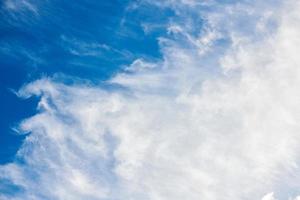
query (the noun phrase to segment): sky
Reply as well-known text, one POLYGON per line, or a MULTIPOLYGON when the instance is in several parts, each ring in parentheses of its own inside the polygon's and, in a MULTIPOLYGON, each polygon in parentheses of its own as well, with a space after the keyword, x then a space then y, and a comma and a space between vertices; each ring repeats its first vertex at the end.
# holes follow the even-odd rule
POLYGON ((72 1, 2 0, 0 4, 0 194, 0 200, 83 200, 183 200, 300 200, 300 134, 300 106, 300 72, 299 68, 300 34, 300 2, 293 0, 109 0, 98 1, 88 0, 72 1))
POLYGON ((0 39, 1 73, 1 117, 0 163, 5 163, 12 160, 21 142, 24 137, 15 135, 11 129, 24 118, 31 116, 35 113, 38 100, 33 98, 24 100, 17 97, 13 91, 17 91, 22 85, 41 77, 60 75, 69 76, 96 81, 107 79, 119 69, 121 65, 125 65, 140 57, 151 58, 156 58, 160 56, 156 39, 157 33, 145 34, 139 23, 155 20, 149 13, 131 12, 126 11, 129 1, 109 1, 93 2, 85 1, 74 3, 55 1, 46 2, 42 4, 36 1, 1 1, 1 35, 0 39))

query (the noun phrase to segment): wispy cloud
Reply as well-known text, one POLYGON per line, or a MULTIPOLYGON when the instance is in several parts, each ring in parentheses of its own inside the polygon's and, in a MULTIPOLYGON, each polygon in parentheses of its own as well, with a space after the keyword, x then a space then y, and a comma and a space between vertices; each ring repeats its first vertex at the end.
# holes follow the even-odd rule
POLYGON ((176 21, 166 31, 171 33, 159 38, 163 57, 159 62, 148 62, 140 59, 101 85, 81 84, 66 85, 49 78, 43 78, 27 85, 19 91, 19 95, 26 96, 36 95, 41 97, 39 105, 40 112, 20 125, 22 131, 30 132, 19 152, 15 162, 0 167, 0 177, 14 187, 21 188, 12 196, 6 185, 0 195, 2 199, 134 199, 155 199, 251 200, 255 199, 272 200, 277 198, 288 199, 298 199, 300 179, 298 175, 300 142, 299 133, 299 98, 300 72, 298 68, 299 59, 300 5, 296 0, 291 0, 275 5, 273 1, 258 1, 221 4, 216 1, 203 1, 205 5, 196 1, 168 1, 163 5, 158 0, 156 6, 167 6, 177 11, 176 21), (201 29, 195 31, 194 17, 202 19, 201 29))
POLYGON ((78 56, 87 56, 96 57, 100 58, 107 57, 107 54, 111 54, 115 55, 114 57, 121 59, 126 59, 124 60, 131 58, 132 56, 130 52, 125 50, 119 50, 111 46, 106 44, 100 43, 94 41, 90 42, 83 41, 76 39, 67 37, 63 35, 61 36, 62 46, 65 48, 72 54, 78 56))
POLYGON ((18 12, 26 10, 35 13, 33 14, 38 14, 38 10, 36 6, 34 4, 27 0, 4 0, 4 5, 6 9, 12 12, 18 12))

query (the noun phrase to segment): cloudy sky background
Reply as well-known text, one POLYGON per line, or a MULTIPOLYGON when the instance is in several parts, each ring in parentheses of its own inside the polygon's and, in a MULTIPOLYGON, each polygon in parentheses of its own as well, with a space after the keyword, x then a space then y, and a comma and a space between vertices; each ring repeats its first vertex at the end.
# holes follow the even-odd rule
MULTIPOLYGON (((299 156, 300 148, 300 106, 300 70, 299 65, 300 37, 300 3, 296 0, 251 0, 168 0, 114 1, 102 3, 90 1, 73 2, 21 0, 6 0, 1 5, 1 56, 6 61, 1 61, 3 72, 7 72, 9 66, 24 73, 23 78, 14 78, 20 81, 3 81, 1 87, 6 88, 22 102, 18 106, 29 108, 10 120, 26 115, 31 115, 18 122, 1 125, 15 132, 12 142, 17 137, 21 146, 16 143, 10 153, 11 159, 0 166, 0 198, 18 200, 86 199, 93 200, 249 200, 298 200, 300 192, 299 156)), ((11 77, 17 77, 19 73, 12 70, 11 77)), ((8 80, 13 79, 4 73, 8 80)))

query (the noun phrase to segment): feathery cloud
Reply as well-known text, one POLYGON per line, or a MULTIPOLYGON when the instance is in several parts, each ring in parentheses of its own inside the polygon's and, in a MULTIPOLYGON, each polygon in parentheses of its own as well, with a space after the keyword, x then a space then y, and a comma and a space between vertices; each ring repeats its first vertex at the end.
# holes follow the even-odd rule
POLYGON ((38 80, 27 85, 19 91, 20 95, 26 97, 33 95, 40 96, 39 111, 34 117, 24 120, 20 127, 23 132, 31 132, 18 153, 16 162, 0 167, 0 177, 6 184, 19 189, 12 195, 7 186, 0 188, 0 198, 5 199, 145 199, 153 200, 166 199, 242 200, 252 199, 273 200, 277 196, 284 199, 299 198, 299 154, 300 147, 299 122, 300 118, 299 99, 300 72, 298 68, 300 39, 300 4, 294 0, 290 0, 280 4, 271 5, 272 1, 229 3, 223 6, 213 1, 203 1, 206 5, 195 1, 166 1, 165 5, 157 4, 157 6, 169 6, 177 12, 178 21, 167 29, 174 34, 159 38, 163 57, 159 62, 147 62, 141 59, 136 61, 123 72, 116 75, 104 83, 112 86, 108 88, 102 85, 80 84, 66 85, 49 78, 38 80), (203 20, 202 29, 197 30, 193 29, 194 17, 188 13, 194 13, 203 20), (209 11, 197 12, 204 6, 211 6, 209 11))

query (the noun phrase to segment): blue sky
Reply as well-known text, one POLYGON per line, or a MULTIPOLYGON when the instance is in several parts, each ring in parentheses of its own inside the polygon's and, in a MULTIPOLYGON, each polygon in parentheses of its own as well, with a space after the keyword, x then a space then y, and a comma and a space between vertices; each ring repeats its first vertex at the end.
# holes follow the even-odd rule
POLYGON ((5 163, 12 160, 24 137, 16 134, 13 129, 22 119, 31 116, 35 113, 38 100, 36 98, 24 99, 17 97, 13 91, 17 91, 24 84, 43 76, 51 76, 58 73, 67 76, 72 76, 97 82, 106 79, 125 65, 140 57, 147 59, 159 59, 160 54, 156 37, 162 31, 158 29, 149 33, 144 32, 140 22, 151 23, 156 20, 162 22, 166 20, 166 16, 172 15, 171 11, 153 17, 154 8, 141 9, 137 11, 128 9, 129 2, 124 0, 113 0, 111 1, 81 1, 77 2, 59 1, 40 2, 28 1, 39 11, 34 11, 17 1, 11 1, 18 8, 12 9, 7 8, 8 1, 1 1, 1 22, 0 26, 1 32, 0 42, 1 90, 1 105, 0 128, 1 132, 0 149, 0 163, 5 163))
POLYGON ((300 148, 299 126, 300 72, 299 67, 300 5, 297 0, 252 0, 94 0, 65 1, 57 0, 38 1, 34 0, 2 0, 0 7, 0 200, 168 200, 255 200, 300 200, 299 156, 300 148))

